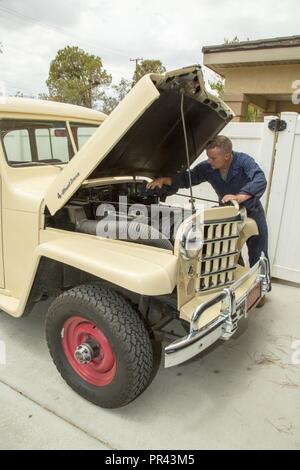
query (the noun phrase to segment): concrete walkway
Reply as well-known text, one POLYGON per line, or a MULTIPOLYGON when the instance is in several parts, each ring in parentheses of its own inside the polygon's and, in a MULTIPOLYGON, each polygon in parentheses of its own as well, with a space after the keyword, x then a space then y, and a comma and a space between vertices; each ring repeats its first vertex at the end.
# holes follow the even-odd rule
POLYGON ((0 449, 209 449, 213 448, 240 449, 300 449, 300 362, 300 346, 294 342, 300 339, 300 288, 275 284, 265 306, 252 312, 238 337, 226 343, 222 342, 206 353, 182 365, 169 369, 160 368, 156 377, 148 389, 134 402, 120 410, 104 410, 96 407, 75 394, 63 381, 53 365, 44 340, 44 317, 47 304, 42 302, 28 318, 15 319, 0 312, 0 344, 6 343, 6 365, 0 365, 0 449))

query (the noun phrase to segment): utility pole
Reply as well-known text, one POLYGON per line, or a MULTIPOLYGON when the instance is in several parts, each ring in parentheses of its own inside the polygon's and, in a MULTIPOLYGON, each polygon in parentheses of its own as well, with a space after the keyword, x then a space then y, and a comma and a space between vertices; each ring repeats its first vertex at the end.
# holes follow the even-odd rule
POLYGON ((132 82, 132 86, 134 85, 136 78, 137 69, 138 65, 139 62, 145 60, 142 58, 130 58, 131 63, 132 62, 135 62, 136 66, 135 64, 135 70, 133 76, 132 82))
POLYGON ((135 59, 130 58, 130 61, 137 63, 136 64, 135 70, 137 68, 138 64, 139 61, 143 61, 145 59, 141 58, 133 58, 135 59))

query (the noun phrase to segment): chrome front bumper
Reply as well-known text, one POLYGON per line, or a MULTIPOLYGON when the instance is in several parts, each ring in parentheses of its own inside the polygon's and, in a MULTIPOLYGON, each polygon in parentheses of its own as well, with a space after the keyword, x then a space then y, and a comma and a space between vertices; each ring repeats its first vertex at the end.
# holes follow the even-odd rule
POLYGON ((193 314, 190 329, 190 333, 186 336, 175 341, 165 348, 165 368, 170 367, 184 362, 193 357, 207 348, 219 339, 227 340, 235 333, 238 327, 238 323, 241 318, 247 316, 246 300, 249 293, 257 284, 261 284, 261 296, 270 291, 271 282, 270 279, 270 269, 268 259, 262 254, 259 261, 244 275, 229 287, 224 289, 213 298, 206 302, 199 305, 195 310, 193 314), (203 328, 198 329, 197 325, 200 318, 206 310, 219 302, 222 302, 222 307, 219 316, 203 328), (237 302, 235 292, 245 281, 256 273, 257 275, 255 280, 242 297, 237 302))

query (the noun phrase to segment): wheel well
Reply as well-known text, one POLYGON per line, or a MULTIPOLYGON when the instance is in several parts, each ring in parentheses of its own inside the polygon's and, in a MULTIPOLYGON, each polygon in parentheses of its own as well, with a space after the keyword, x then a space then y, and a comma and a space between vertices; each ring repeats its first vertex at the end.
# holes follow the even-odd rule
POLYGON ((58 261, 44 257, 42 257, 40 261, 30 293, 28 298, 24 315, 28 315, 36 302, 43 300, 49 297, 55 297, 71 287, 98 279, 94 276, 88 273, 58 261))
POLYGON ((50 297, 56 297, 65 291, 73 287, 91 282, 98 283, 119 292, 124 297, 136 306, 142 316, 146 316, 149 311, 159 308, 166 312, 176 309, 175 292, 171 295, 157 296, 144 296, 128 290, 122 287, 100 278, 74 267, 58 261, 44 257, 42 257, 40 261, 32 287, 29 295, 23 316, 29 315, 35 303, 46 299, 50 297))
POLYGON ((140 299, 140 295, 129 291, 121 287, 74 267, 58 261, 44 257, 42 257, 40 261, 30 293, 27 302, 24 315, 28 315, 31 311, 34 304, 49 297, 55 297, 67 290, 78 285, 93 282, 98 282, 119 291, 133 303, 139 304, 140 299))

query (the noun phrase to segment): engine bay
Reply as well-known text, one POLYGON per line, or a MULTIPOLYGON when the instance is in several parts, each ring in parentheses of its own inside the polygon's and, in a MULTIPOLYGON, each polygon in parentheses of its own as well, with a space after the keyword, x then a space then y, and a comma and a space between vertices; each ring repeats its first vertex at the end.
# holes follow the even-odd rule
POLYGON ((72 197, 64 207, 52 217, 46 208, 45 219, 45 227, 52 227, 64 230, 79 232, 114 239, 121 239, 137 243, 141 243, 166 249, 172 250, 177 229, 182 221, 183 213, 182 208, 167 205, 165 201, 166 197, 174 193, 166 189, 146 190, 146 181, 140 180, 132 180, 124 182, 114 182, 107 184, 91 184, 83 185, 72 197))

